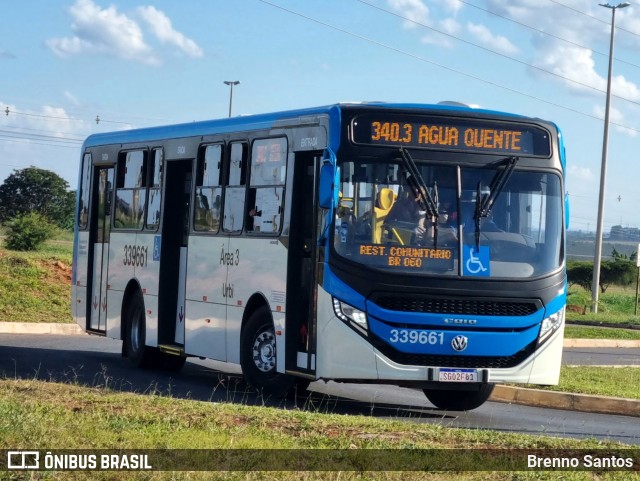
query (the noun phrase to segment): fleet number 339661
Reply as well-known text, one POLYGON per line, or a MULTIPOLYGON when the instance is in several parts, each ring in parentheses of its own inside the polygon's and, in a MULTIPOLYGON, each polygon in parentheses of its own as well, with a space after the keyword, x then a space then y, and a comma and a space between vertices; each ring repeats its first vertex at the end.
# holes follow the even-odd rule
POLYGON ((391 329, 390 334, 389 341, 393 343, 406 344, 440 345, 444 344, 444 332, 397 329, 391 329))

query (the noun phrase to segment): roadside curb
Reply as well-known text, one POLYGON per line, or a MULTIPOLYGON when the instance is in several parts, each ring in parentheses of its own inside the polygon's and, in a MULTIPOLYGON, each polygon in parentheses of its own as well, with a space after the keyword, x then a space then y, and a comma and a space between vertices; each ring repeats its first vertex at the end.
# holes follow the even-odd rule
POLYGON ((66 335, 81 335, 85 333, 78 324, 52 323, 39 323, 17 322, 8 322, 0 322, 0 333, 5 334, 43 334, 66 335))
POLYGON ((500 385, 496 385, 489 400, 506 403, 523 404, 531 406, 551 408, 593 413, 622 415, 640 417, 640 400, 629 399, 550 391, 500 385))
POLYGON ((564 339, 563 347, 572 347, 576 348, 587 347, 620 348, 640 348, 640 340, 626 340, 604 339, 564 339))

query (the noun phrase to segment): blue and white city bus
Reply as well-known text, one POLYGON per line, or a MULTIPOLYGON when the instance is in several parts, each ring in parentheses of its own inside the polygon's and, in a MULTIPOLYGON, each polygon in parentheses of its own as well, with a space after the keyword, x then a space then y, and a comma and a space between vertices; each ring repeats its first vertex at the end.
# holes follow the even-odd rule
POLYGON ((81 160, 73 270, 72 308, 75 321, 88 332, 123 341, 123 353, 135 365, 179 370, 190 355, 239 364, 248 383, 268 395, 281 396, 314 380, 393 384, 421 389, 437 408, 457 410, 475 409, 488 399, 495 383, 557 384, 560 370, 566 297, 565 246, 564 146, 556 125, 537 119, 458 106, 372 103, 348 104, 93 135, 84 142, 81 160))

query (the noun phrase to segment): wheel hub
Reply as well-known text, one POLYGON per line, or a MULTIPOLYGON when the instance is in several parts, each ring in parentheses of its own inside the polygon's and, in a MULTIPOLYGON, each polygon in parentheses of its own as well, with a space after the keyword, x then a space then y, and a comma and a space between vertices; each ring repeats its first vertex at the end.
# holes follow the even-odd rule
POLYGON ((275 337, 273 331, 262 331, 256 338, 253 345, 253 359, 256 366, 261 372, 269 372, 275 368, 276 358, 276 352, 275 337))

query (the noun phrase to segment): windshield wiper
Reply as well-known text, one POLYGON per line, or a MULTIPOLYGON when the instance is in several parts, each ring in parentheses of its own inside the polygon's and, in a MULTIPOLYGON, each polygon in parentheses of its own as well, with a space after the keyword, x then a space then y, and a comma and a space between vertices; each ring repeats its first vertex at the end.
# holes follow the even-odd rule
MULTIPOLYGON (((414 178, 419 192, 422 198, 418 199, 421 210, 424 210, 431 219, 434 235, 434 246, 437 246, 437 220, 439 216, 437 208, 437 200, 435 202, 431 195, 427 186, 415 162, 407 150, 400 146, 400 152, 406 168, 410 176, 414 178)), ((434 182, 434 192, 437 199, 437 197, 437 184, 434 182)))
MULTIPOLYGON (((489 195, 484 199, 482 199, 479 213, 481 217, 487 217, 500 193, 509 179, 520 157, 510 157, 503 160, 507 163, 504 168, 496 173, 489 187, 489 195)), ((478 196, 477 203, 481 200, 478 196)))
POLYGON ((507 157, 501 161, 506 163, 504 168, 497 171, 493 178, 489 187, 489 193, 484 199, 481 195, 481 181, 477 185, 475 221, 475 233, 476 249, 479 250, 480 228, 480 219, 488 216, 495 202, 505 186, 514 170, 514 169, 520 157, 507 157))

